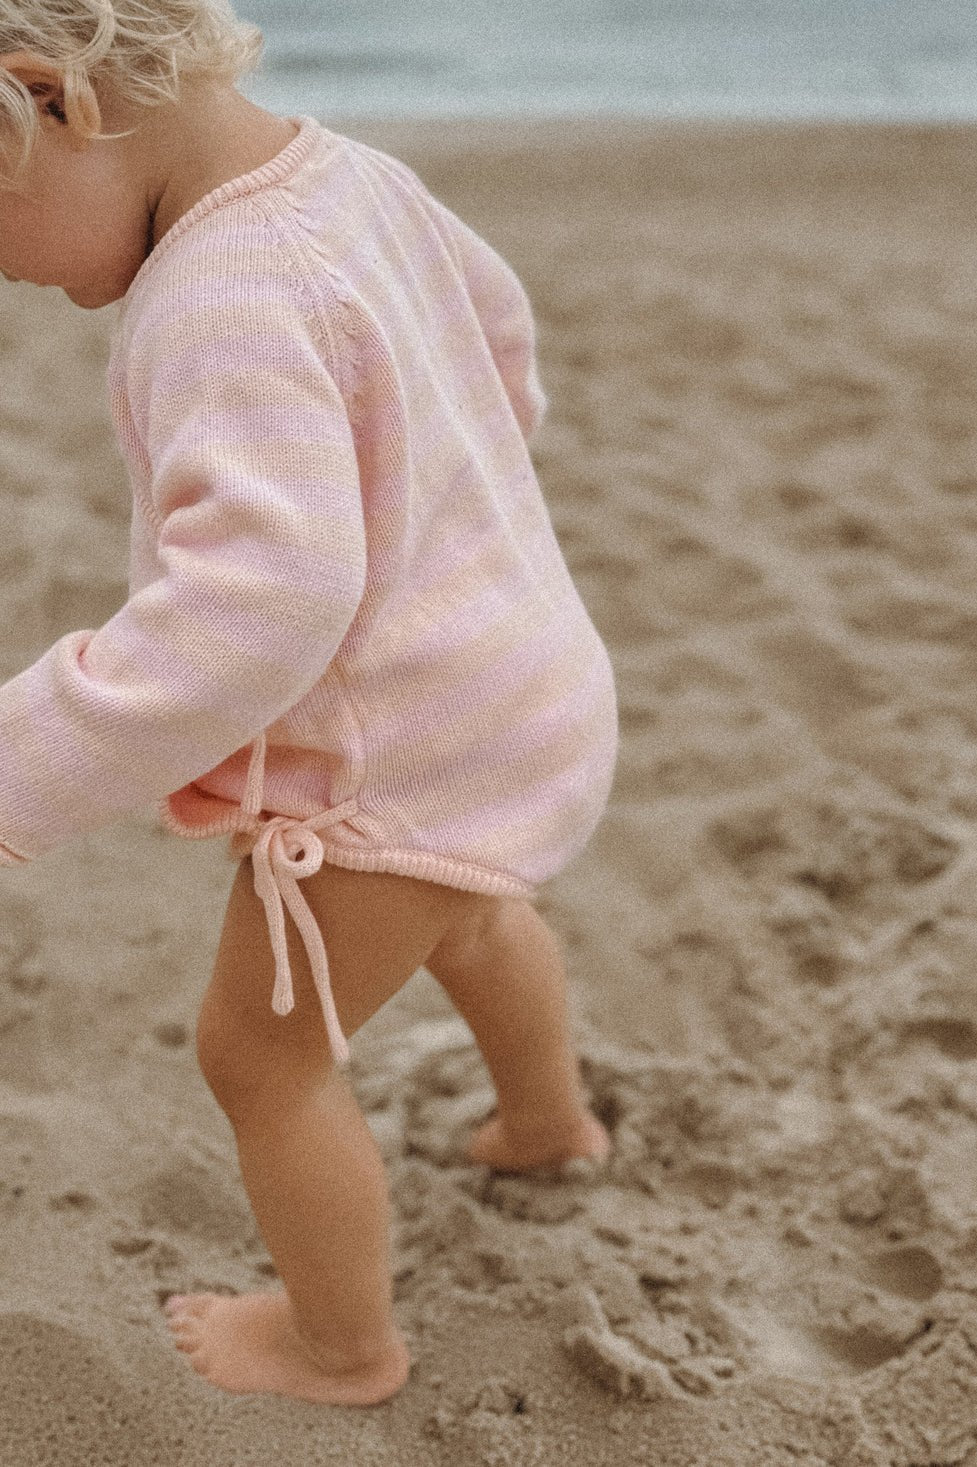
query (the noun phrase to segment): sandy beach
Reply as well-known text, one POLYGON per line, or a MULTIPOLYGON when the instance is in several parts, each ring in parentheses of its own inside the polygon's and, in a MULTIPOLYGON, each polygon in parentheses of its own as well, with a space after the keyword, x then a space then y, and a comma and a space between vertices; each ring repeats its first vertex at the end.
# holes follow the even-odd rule
MULTIPOLYGON (((339 1408, 215 1390, 173 1346, 160 1305, 175 1291, 252 1292, 276 1279, 241 1185, 233 1134, 198 1070, 193 1035, 233 875, 222 841, 179 841, 147 810, 0 877, 0 1463, 8 1467, 633 1467, 977 1467, 977 276, 974 269, 977 127, 559 122, 377 124, 325 123, 397 155, 513 264, 533 303, 550 413, 531 450, 566 560, 615 664, 622 751, 609 809, 590 847, 538 899, 565 945, 583 1079, 615 1146, 604 1169, 581 1163, 531 1177, 503 1176, 462 1160, 464 1142, 495 1100, 471 1034, 425 969, 353 1039, 351 1081, 389 1167, 398 1316, 414 1358, 408 1386, 378 1408, 339 1408)), ((130 492, 111 429, 104 377, 114 310, 77 310, 59 290, 4 284, 0 296, 0 492, 3 509, 0 676, 13 677, 68 631, 101 626, 125 602, 130 492)))

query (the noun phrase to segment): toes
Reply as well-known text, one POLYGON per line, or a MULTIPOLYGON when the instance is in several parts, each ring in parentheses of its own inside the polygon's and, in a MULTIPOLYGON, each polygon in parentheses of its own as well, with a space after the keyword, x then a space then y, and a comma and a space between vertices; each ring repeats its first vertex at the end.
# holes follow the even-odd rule
POLYGON ((467 1157, 476 1162, 490 1161, 499 1152, 500 1130, 496 1117, 492 1117, 472 1135, 467 1145, 466 1152, 467 1157))
POLYGON ((591 1155, 596 1160, 602 1162, 608 1158, 612 1148, 612 1141, 610 1135, 603 1126, 598 1124, 592 1128, 590 1133, 591 1141, 591 1155))
POLYGON ((210 1293, 187 1296, 171 1295, 163 1307, 163 1312, 170 1318, 190 1315, 196 1317, 201 1317, 208 1312, 216 1296, 210 1293))
POLYGON ((200 1319, 209 1312, 218 1296, 210 1293, 187 1296, 183 1302, 183 1306, 181 1312, 200 1319))
POLYGON ((187 1316, 180 1316, 167 1322, 168 1328, 178 1348, 186 1350, 193 1349, 199 1341, 200 1335, 198 1324, 195 1320, 187 1316))

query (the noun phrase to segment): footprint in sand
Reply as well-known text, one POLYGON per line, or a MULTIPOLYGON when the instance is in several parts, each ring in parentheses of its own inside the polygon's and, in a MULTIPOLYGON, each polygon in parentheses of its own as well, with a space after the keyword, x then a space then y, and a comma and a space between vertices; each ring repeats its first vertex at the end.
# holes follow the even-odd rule
POLYGON ((715 822, 708 833, 720 853, 748 880, 783 883, 789 881, 818 890, 832 905, 842 909, 869 897, 873 890, 912 889, 945 871, 958 850, 957 844, 912 815, 873 806, 854 791, 827 788, 798 794, 779 807, 768 805, 739 811, 715 822))
POLYGON ((867 1282, 877 1285, 893 1294, 921 1302, 929 1300, 942 1286, 943 1270, 933 1253, 924 1246, 910 1244, 880 1251, 864 1258, 860 1273, 867 1282))
POLYGON ((858 1372, 875 1368, 904 1353, 914 1341, 930 1327, 931 1321, 919 1316, 919 1311, 874 1290, 853 1292, 850 1284, 842 1285, 840 1298, 836 1292, 836 1280, 828 1296, 834 1300, 837 1322, 831 1319, 810 1331, 812 1339, 840 1364, 858 1372))
POLYGON ((945 1057, 962 1062, 977 1058, 977 1027, 971 1021, 951 1016, 932 1016, 908 1021, 900 1026, 900 1034, 904 1041, 933 1043, 945 1057))
MULTIPOLYGON (((943 1284, 943 1271, 935 1255, 923 1245, 906 1244, 836 1263, 826 1258, 821 1248, 808 1264, 796 1249, 792 1256, 781 1254, 768 1238, 764 1249, 769 1255, 764 1288, 739 1292, 737 1316, 751 1336, 753 1361, 782 1372, 827 1380, 871 1370, 905 1353, 931 1327, 932 1317, 926 1306, 943 1284)), ((794 1230, 787 1230, 801 1246, 809 1249, 813 1239, 794 1230)))

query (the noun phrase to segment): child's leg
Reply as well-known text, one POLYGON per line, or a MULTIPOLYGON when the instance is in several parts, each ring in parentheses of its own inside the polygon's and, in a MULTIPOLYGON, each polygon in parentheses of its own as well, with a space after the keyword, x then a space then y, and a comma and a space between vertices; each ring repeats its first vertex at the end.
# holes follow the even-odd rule
MULTIPOLYGON (((402 1386, 410 1369, 406 1345, 394 1321, 389 1253, 389 1201, 382 1159, 345 1076, 331 1064, 326 1032, 305 949, 289 913, 285 919, 296 1006, 286 1017, 272 1012, 274 964, 263 906, 254 892, 251 858, 241 861, 230 897, 213 976, 198 1021, 197 1051, 204 1076, 234 1129, 244 1186, 285 1290, 237 1296, 194 1295, 173 1304, 171 1327, 195 1368, 215 1384, 236 1392, 269 1391, 314 1401, 368 1404, 387 1398, 402 1386)), ((324 935, 338 1017, 348 1037, 411 977, 449 930, 465 928, 487 898, 411 878, 325 866, 300 887, 324 935)))
POLYGON ((442 986, 473 1032, 493 1080, 498 1098, 498 1115, 477 1133, 468 1154, 475 1160, 517 1169, 579 1155, 605 1157, 611 1144, 606 1131, 586 1107, 568 1021, 566 971, 558 938, 533 906, 524 899, 506 899, 487 909, 477 924, 462 932, 449 932, 424 964, 442 986))

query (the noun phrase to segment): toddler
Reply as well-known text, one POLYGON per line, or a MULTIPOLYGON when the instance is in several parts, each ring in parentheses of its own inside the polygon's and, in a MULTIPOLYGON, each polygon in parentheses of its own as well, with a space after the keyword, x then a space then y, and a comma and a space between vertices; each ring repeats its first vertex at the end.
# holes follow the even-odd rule
POLYGON ((284 1289, 240 1296, 171 1296, 165 1308, 176 1344, 205 1379, 232 1392, 272 1392, 311 1401, 371 1405, 403 1387, 411 1360, 392 1311, 388 1190, 380 1154, 349 1085, 347 1040, 424 964, 472 1029, 497 1091, 497 1109, 471 1140, 467 1158, 506 1171, 608 1152, 609 1135, 588 1109, 570 1039, 561 946, 532 904, 535 890, 585 848, 608 802, 618 746, 612 666, 562 558, 526 445, 544 413, 529 300, 511 268, 395 158, 330 130, 310 116, 278 117, 247 101, 233 84, 256 64, 263 38, 219 0, 3 0, 0 4, 0 267, 7 278, 58 287, 84 309, 121 303, 113 322, 107 380, 112 417, 133 490, 129 599, 102 627, 71 632, 0 689, 0 863, 20 863, 153 801, 167 830, 186 839, 225 835, 236 870, 196 1036, 201 1073, 233 1127, 245 1188, 284 1289))

